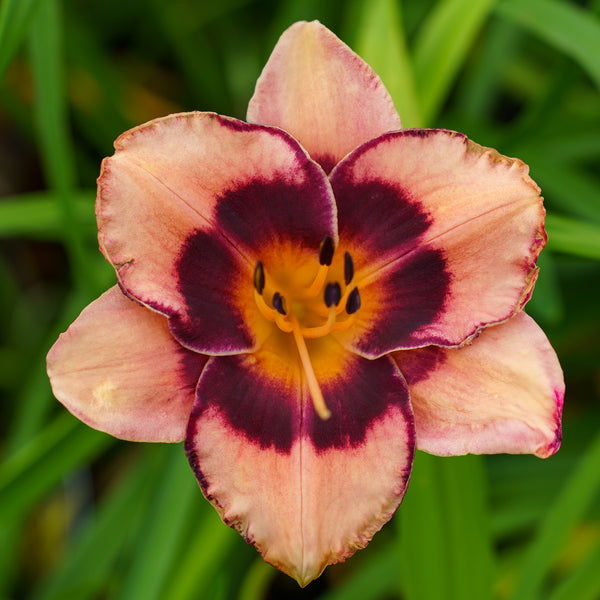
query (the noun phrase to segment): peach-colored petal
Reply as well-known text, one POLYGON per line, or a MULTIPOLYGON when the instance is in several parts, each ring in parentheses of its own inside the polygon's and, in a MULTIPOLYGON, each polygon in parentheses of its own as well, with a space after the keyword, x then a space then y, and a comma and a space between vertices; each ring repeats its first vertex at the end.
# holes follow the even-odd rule
POLYGON ((83 310, 78 318, 51 348, 47 358, 47 367, 54 394, 72 414, 90 426, 120 438, 135 441, 160 442, 177 442, 183 440, 194 399, 195 387, 207 357, 189 351, 178 344, 170 334, 166 318, 130 300, 115 286, 83 310))
MULTIPOLYGON (((208 113, 187 113, 156 120, 126 132, 115 143, 116 153, 104 161, 98 184, 97 215, 101 250, 116 269, 119 282, 129 295, 167 316, 177 316, 183 321, 190 322, 190 295, 200 297, 204 290, 217 286, 223 298, 228 298, 225 277, 216 278, 210 269, 197 269, 191 274, 189 251, 199 238, 214 237, 212 247, 227 247, 228 280, 236 273, 247 276, 250 291, 252 273, 261 244, 281 240, 314 250, 326 235, 336 238, 335 206, 325 173, 288 134, 277 129, 254 125, 208 113)), ((246 350, 254 346, 252 336, 235 336, 228 330, 228 352, 246 350)))
POLYGON ((388 131, 400 129, 401 123, 390 96, 380 79, 366 63, 330 31, 318 22, 297 22, 283 33, 257 82, 255 93, 248 106, 247 121, 279 127, 292 134, 324 168, 327 173, 343 157, 359 145, 388 131))
POLYGON ((405 384, 388 356, 373 362, 353 355, 342 358, 348 368, 334 374, 321 364, 316 371, 332 416, 324 422, 315 414, 310 397, 301 382, 298 366, 273 354, 260 352, 255 354, 211 358, 201 378, 186 440, 186 452, 205 495, 215 506, 223 519, 258 549, 266 560, 305 585, 318 576, 327 565, 342 561, 367 544, 371 538, 392 515, 403 497, 412 465, 414 432, 405 384))
POLYGON ((537 185, 529 178, 527 165, 474 143, 461 134, 443 130, 404 130, 387 134, 362 146, 336 167, 330 178, 338 207, 340 246, 352 254, 356 268, 355 284, 360 288, 362 304, 349 346, 367 356, 378 356, 392 350, 433 344, 459 345, 485 325, 504 321, 520 310, 529 298, 537 273, 535 262, 546 240, 543 224, 545 213, 537 185))
POLYGON ((459 455, 469 453, 533 453, 541 457, 547 457, 558 450, 561 440, 561 417, 564 394, 563 375, 555 353, 541 330, 531 318, 521 312, 505 323, 485 329, 471 344, 459 349, 445 349, 433 347, 394 353, 393 356, 408 382, 415 418, 418 448, 439 455, 459 455))

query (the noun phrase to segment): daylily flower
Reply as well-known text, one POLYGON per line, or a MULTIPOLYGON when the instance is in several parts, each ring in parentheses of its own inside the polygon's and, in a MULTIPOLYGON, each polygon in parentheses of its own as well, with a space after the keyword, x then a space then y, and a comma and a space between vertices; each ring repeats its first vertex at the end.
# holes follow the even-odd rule
POLYGON ((564 388, 560 366, 543 332, 523 311, 537 276, 536 260, 546 240, 542 199, 524 164, 448 130, 403 130, 389 94, 371 68, 321 24, 301 22, 284 32, 258 81, 245 122, 211 113, 176 114, 132 129, 117 139, 115 155, 103 161, 96 208, 101 251, 116 270, 118 284, 86 308, 48 354, 48 370, 56 397, 78 418, 95 428, 130 441, 185 442, 185 450, 203 492, 224 520, 259 550, 263 558, 306 585, 329 564, 342 561, 366 544, 398 508, 407 486, 415 448, 441 455, 499 452, 533 453, 544 458, 558 450, 564 388))

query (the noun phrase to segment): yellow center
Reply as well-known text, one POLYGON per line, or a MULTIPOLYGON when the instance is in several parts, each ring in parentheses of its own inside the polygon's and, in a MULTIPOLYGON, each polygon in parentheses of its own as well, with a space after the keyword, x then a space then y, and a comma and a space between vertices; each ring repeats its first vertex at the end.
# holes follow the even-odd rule
POLYGON ((335 250, 332 238, 326 237, 321 244, 319 252, 319 266, 311 282, 303 286, 298 286, 297 281, 292 281, 266 273, 261 260, 257 263, 254 272, 254 295, 257 307, 265 319, 274 323, 283 333, 292 334, 306 378, 315 410, 321 419, 327 419, 332 415, 326 404, 314 371, 305 340, 309 338, 321 338, 333 332, 346 330, 354 323, 356 311, 360 308, 360 296, 357 287, 351 285, 354 275, 354 266, 351 256, 346 252, 344 256, 344 275, 342 281, 330 281, 330 268, 335 250))

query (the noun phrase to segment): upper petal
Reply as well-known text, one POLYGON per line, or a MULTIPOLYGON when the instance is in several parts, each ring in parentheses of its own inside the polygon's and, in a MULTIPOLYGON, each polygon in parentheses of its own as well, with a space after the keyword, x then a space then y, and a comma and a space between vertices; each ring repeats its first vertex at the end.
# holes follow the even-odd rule
POLYGON ((522 312, 505 323, 485 329, 471 344, 458 349, 427 348, 399 352, 392 354, 408 382, 414 412, 418 448, 439 455, 457 455, 469 453, 533 453, 541 457, 547 457, 558 450, 561 440, 561 418, 564 395, 563 375, 557 358, 545 335, 532 319, 522 312))
POLYGON ((302 380, 297 362, 281 358, 287 354, 282 347, 280 352, 269 351, 211 359, 201 378, 186 440, 186 452, 205 495, 216 507, 225 522, 238 530, 245 539, 256 546, 265 559, 305 585, 320 574, 327 565, 344 560, 369 541, 374 534, 392 515, 403 497, 412 465, 414 436, 411 413, 404 381, 389 358, 371 361, 341 352, 334 358, 338 368, 330 371, 317 355, 315 369, 333 417, 326 421, 319 420, 302 380))
POLYGON ((61 335, 48 354, 47 367, 54 394, 75 416, 90 426, 120 438, 135 441, 160 442, 177 442, 183 439, 194 399, 195 387, 207 357, 188 351, 176 342, 169 332, 166 318, 130 300, 115 286, 85 308, 68 330, 61 335))
POLYGON ((443 130, 406 130, 387 134, 362 146, 336 167, 330 178, 338 206, 340 247, 348 247, 354 258, 363 307, 349 345, 367 356, 376 356, 394 349, 416 347, 429 344, 458 345, 487 324, 501 322, 520 310, 529 297, 537 274, 535 262, 546 240, 543 224, 545 213, 537 185, 529 178, 527 165, 474 143, 461 134, 443 130))
POLYGON ((235 277, 248 275, 248 282, 263 244, 285 243, 315 249, 326 235, 337 238, 334 201, 325 174, 290 136, 280 130, 254 125, 208 113, 187 113, 158 119, 123 134, 115 143, 115 156, 105 159, 98 183, 97 215, 101 250, 116 269, 119 282, 131 296, 165 315, 190 323, 194 320, 191 314, 204 310, 195 300, 212 295, 204 307, 221 307, 219 317, 214 319, 223 335, 223 345, 208 339, 201 349, 234 352, 252 348, 256 340, 239 323, 238 315, 232 314, 229 302, 235 277))
POLYGON ((390 96, 379 78, 368 64, 319 22, 297 22, 282 34, 257 82, 255 93, 248 106, 247 121, 280 127, 294 136, 323 167, 328 173, 338 161, 357 146, 386 132, 401 128, 401 123, 390 96))

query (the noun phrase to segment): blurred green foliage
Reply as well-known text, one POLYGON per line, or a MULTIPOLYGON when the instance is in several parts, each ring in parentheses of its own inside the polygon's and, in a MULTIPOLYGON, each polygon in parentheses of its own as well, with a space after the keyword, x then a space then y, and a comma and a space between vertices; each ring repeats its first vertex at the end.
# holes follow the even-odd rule
POLYGON ((3 0, 0 6, 0 588, 0 598, 65 599, 285 599, 524 600, 592 600, 600 597, 600 216, 600 2, 556 0, 113 0, 3 0), (524 456, 439 458, 418 454, 408 495, 397 516, 368 546, 345 564, 329 568, 323 577, 304 590, 266 564, 238 536, 223 525, 199 491, 180 446, 127 445, 76 422, 52 397, 45 373, 45 354, 52 343, 87 303, 114 282, 114 275, 97 250, 94 217, 95 182, 101 158, 112 153, 112 141, 124 130, 155 117, 183 110, 208 110, 243 118, 255 81, 280 33, 296 19, 320 19, 373 65, 391 91, 406 125, 455 128, 482 144, 527 161, 547 200, 549 244, 540 261, 541 273, 529 310, 548 333, 564 366, 567 385, 563 449, 547 462, 524 456))

